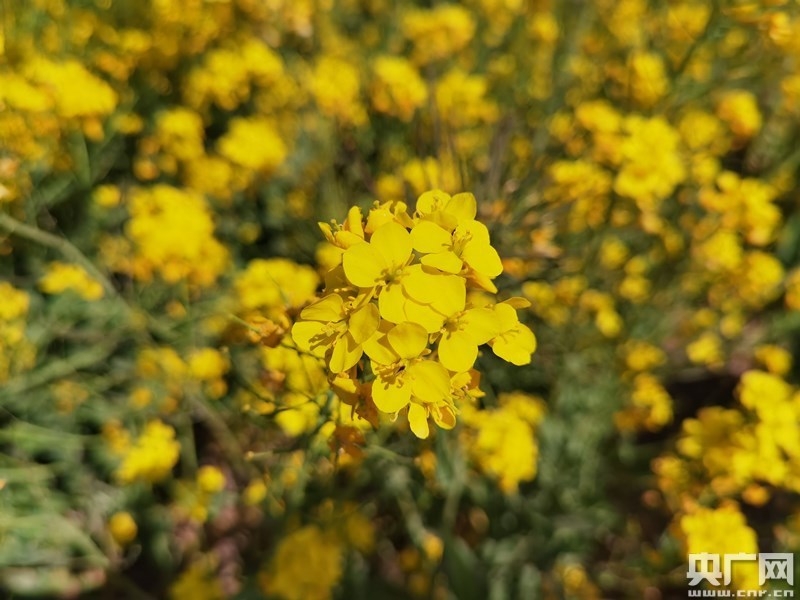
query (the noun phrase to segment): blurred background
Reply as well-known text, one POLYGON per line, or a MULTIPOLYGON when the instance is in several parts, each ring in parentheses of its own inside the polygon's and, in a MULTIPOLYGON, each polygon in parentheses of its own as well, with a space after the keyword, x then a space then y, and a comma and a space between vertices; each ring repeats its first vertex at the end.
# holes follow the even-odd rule
MULTIPOLYGON (((0 0, 0 590, 14 598, 248 599, 321 600, 329 598, 537 599, 686 598, 687 553, 796 552, 800 547, 800 406, 794 362, 800 326, 798 171, 800 167, 800 7, 792 0, 471 0, 461 3, 366 0, 0 0), (483 351, 476 364, 483 395, 460 407, 457 428, 418 440, 403 419, 369 422, 354 414, 347 391, 333 387, 324 363, 295 349, 288 330, 341 255, 316 226, 379 203, 408 203, 429 189, 474 193, 505 270, 495 282, 501 299, 523 295, 532 305, 520 313, 539 339, 531 365, 514 367, 483 351)), ((786 589, 786 581, 760 582, 755 562, 737 566, 730 589, 786 589)))

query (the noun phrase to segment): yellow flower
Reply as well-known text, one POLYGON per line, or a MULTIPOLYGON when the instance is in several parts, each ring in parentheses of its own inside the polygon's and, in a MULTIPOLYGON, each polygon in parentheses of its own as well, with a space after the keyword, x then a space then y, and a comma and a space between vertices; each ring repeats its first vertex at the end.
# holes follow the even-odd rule
POLYGON ((137 481, 156 483, 167 477, 178 460, 180 451, 180 444, 175 439, 175 430, 161 421, 156 420, 148 422, 143 432, 128 451, 116 473, 118 479, 124 483, 131 483, 137 481))
POLYGON ((424 328, 416 323, 406 322, 379 330, 365 345, 364 350, 370 358, 376 377, 372 387, 372 398, 378 409, 386 413, 395 413, 408 406, 408 421, 416 437, 425 438, 429 435, 428 416, 432 416, 439 427, 452 428, 455 423, 455 414, 450 397, 450 377, 445 367, 438 362, 422 358, 428 344, 428 335, 424 328))
POLYGON ((211 213, 203 198, 197 193, 160 184, 148 189, 140 188, 133 190, 129 207, 132 217, 126 227, 126 233, 136 248, 132 267, 133 275, 138 279, 149 281, 157 271, 169 284, 184 280, 203 286, 211 285, 228 265, 228 254, 225 248, 214 236, 214 224, 211 213))
POLYGON ((292 337, 299 348, 313 353, 318 356, 326 358, 328 367, 335 373, 347 371, 359 361, 363 353, 363 344, 377 331, 380 321, 378 307, 370 302, 361 306, 354 302, 346 303, 340 295, 331 294, 303 309, 300 315, 301 320, 295 323, 292 329, 292 337))
POLYGON ((320 111, 324 114, 340 121, 344 124, 358 126, 367 121, 367 114, 360 98, 361 91, 360 74, 356 66, 340 58, 326 55, 318 59, 313 71, 310 87, 320 111))
POLYGON ((416 62, 423 64, 447 58, 465 47, 473 37, 476 26, 474 19, 469 11, 464 7, 453 4, 441 4, 432 9, 417 9, 407 12, 402 21, 403 34, 414 43, 414 51, 413 55, 416 62))
POLYGON ((123 546, 127 545, 136 538, 138 530, 136 523, 130 513, 126 512, 116 512, 110 519, 108 525, 109 531, 114 541, 123 546))
POLYGON ((498 480, 501 489, 506 493, 516 492, 521 482, 532 480, 537 474, 538 446, 535 436, 536 428, 541 421, 545 411, 544 404, 540 398, 517 392, 510 394, 501 394, 499 398, 499 407, 492 409, 479 410, 469 405, 463 407, 462 417, 467 429, 462 435, 462 440, 472 460, 485 472, 498 480))
POLYGON ((428 97, 427 86, 412 63, 403 58, 391 56, 379 56, 373 65, 374 79, 371 92, 373 105, 377 111, 394 116, 404 121, 410 121, 416 110, 424 105, 428 97))
POLYGON ((256 311, 272 318, 276 318, 288 310, 298 309, 313 299, 320 279, 311 267, 298 264, 288 259, 279 258, 255 259, 250 261, 243 272, 237 275, 234 284, 239 301, 245 311, 256 311))
POLYGON ((333 589, 341 577, 342 571, 343 549, 340 542, 333 536, 324 532, 316 526, 308 525, 289 534, 280 541, 277 549, 270 562, 269 568, 262 580, 266 593, 276 596, 284 600, 327 600, 331 598, 333 589))
POLYGON ((198 380, 209 381, 221 378, 227 373, 230 364, 228 358, 218 350, 213 348, 204 348, 195 350, 189 357, 188 364, 190 375, 198 380))
POLYGON ((217 467, 207 465, 199 468, 197 475, 197 482, 199 489, 203 492, 210 494, 216 493, 224 489, 225 483, 225 477, 223 474, 217 467))
POLYGON ((779 376, 784 376, 790 371, 792 364, 792 356, 789 351, 781 347, 774 345, 762 345, 755 348, 755 358, 772 373, 779 376))
POLYGON ((257 172, 270 174, 278 168, 284 161, 288 152, 286 145, 278 134, 270 121, 262 117, 252 117, 248 118, 238 117, 231 120, 229 129, 219 140, 217 144, 220 154, 238 166, 257 172))
POLYGON ((721 120, 727 123, 733 134, 738 138, 746 140, 758 133, 762 125, 762 117, 755 97, 751 92, 744 90, 734 90, 725 94, 717 106, 717 114, 721 120))
MULTIPOLYGON (((723 506, 717 509, 701 508, 680 518, 680 527, 686 537, 686 554, 712 553, 721 555, 743 553, 756 554, 758 550, 756 534, 747 524, 737 505, 732 503, 723 506)), ((733 580, 738 589, 759 589, 757 567, 755 562, 733 562, 733 580)))
POLYGON ((494 309, 497 321, 497 329, 500 333, 488 342, 494 353, 501 358, 515 365, 525 365, 531 363, 531 355, 535 352, 537 345, 536 337, 528 327, 521 323, 514 307, 508 301, 497 305, 494 309))
POLYGON ((691 362, 708 366, 718 366, 722 364, 723 352, 720 338, 715 334, 711 332, 706 332, 686 347, 686 352, 691 362))
POLYGON ((39 284, 42 291, 51 294, 61 294, 68 290, 74 291, 85 300, 97 300, 103 297, 104 293, 102 285, 90 276, 81 265, 63 263, 55 261, 50 263, 44 276, 40 279, 39 284))
MULTIPOLYGON (((435 268, 447 273, 458 274, 466 264, 469 270, 468 276, 487 291, 494 292, 498 291, 491 280, 502 273, 503 267, 497 252, 490 244, 489 230, 481 223, 474 220, 474 198, 471 198, 472 218, 465 220, 463 214, 457 216, 462 219, 451 233, 431 220, 420 220, 411 231, 412 248, 422 254, 420 261, 423 265, 435 268)), ((432 212, 442 222, 455 215, 445 209, 432 212)), ((453 198, 448 205, 449 209, 459 198, 460 194, 453 198)))

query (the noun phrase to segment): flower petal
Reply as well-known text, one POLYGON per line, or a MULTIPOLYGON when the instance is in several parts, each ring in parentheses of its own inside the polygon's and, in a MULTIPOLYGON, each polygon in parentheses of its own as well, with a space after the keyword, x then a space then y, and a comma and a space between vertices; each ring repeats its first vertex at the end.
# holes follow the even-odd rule
POLYGON ((411 385, 411 389, 414 396, 423 402, 430 403, 435 403, 441 401, 449 395, 450 387, 450 379, 447 370, 438 362, 431 360, 424 360, 411 365, 408 369, 408 376, 412 378, 411 385))
POLYGON ((411 430, 418 438, 423 439, 427 438, 429 434, 429 428, 427 410, 419 404, 415 403, 410 403, 408 410, 408 419, 411 430))
POLYGON ((377 305, 369 303, 350 314, 348 322, 348 330, 357 343, 361 344, 371 337, 378 328, 380 321, 379 311, 377 305))
POLYGON ((336 322, 341 321, 344 317, 344 302, 341 296, 337 294, 330 294, 311 304, 303 309, 300 314, 301 319, 324 322, 336 322))
POLYGON ((499 357, 506 361, 518 366, 529 364, 531 361, 531 356, 536 348, 536 338, 532 331, 523 324, 519 324, 515 329, 496 338, 490 342, 493 352, 499 357))
POLYGON ((449 370, 455 372, 462 372, 467 371, 473 366, 478 354, 478 347, 468 334, 463 331, 445 332, 440 341, 438 347, 438 353, 439 361, 449 370))
POLYGON ((421 257, 420 261, 423 265, 436 268, 447 273, 456 274, 460 272, 463 266, 463 262, 456 254, 451 251, 446 251, 438 253, 425 255, 421 257))
POLYGON ((466 311, 463 316, 459 319, 459 326, 463 328, 464 332, 472 339, 475 344, 480 345, 484 344, 497 335, 502 332, 498 327, 498 322, 496 312, 489 308, 474 308, 466 311))
POLYGON ((429 333, 434 333, 440 330, 443 326, 446 320, 446 316, 436 311, 429 305, 424 305, 409 299, 405 304, 405 313, 408 321, 419 324, 429 333))
POLYGON ((519 322, 519 319, 516 310, 509 304, 500 303, 500 304, 495 305, 494 310, 498 332, 503 333, 514 329, 519 322))
POLYGON ((437 287, 440 275, 432 271, 425 271, 421 265, 413 265, 404 270, 404 274, 401 280, 401 284, 406 294, 412 299, 423 304, 427 304, 433 301, 439 293, 437 287))
POLYGON ((325 335, 324 332, 326 324, 318 321, 299 321, 294 324, 291 331, 293 340, 300 350, 311 353, 320 358, 324 357, 327 350, 336 340, 336 334, 332 333, 325 335))
POLYGON ((364 351, 372 361, 381 365, 389 365, 397 362, 400 358, 391 346, 383 326, 385 323, 375 332, 371 338, 364 342, 363 347, 364 351))
POLYGON ((437 294, 435 298, 431 303, 433 309, 449 317, 450 317, 464 310, 466 302, 466 284, 463 277, 452 275, 438 275, 436 280, 437 284, 437 294))
POLYGON ((405 322, 399 324, 390 330, 387 335, 389 343, 394 350, 401 358, 408 359, 418 357, 427 346, 428 336, 427 331, 421 325, 411 322, 405 322))
POLYGON ((468 221, 473 221, 477 213, 477 205, 475 197, 472 193, 460 193, 454 195, 446 205, 446 212, 456 217, 459 224, 468 221))
POLYGON ((379 227, 372 236, 370 240, 370 245, 372 250, 380 254, 384 259, 390 271, 394 271, 404 266, 411 255, 412 249, 411 236, 405 228, 396 222, 389 222, 379 227))
POLYGON ((447 430, 452 429, 456 423, 456 417, 452 408, 446 405, 441 406, 432 407, 431 412, 435 423, 440 427, 447 430))
POLYGON ((380 316, 384 319, 392 323, 400 323, 406 321, 408 318, 405 311, 406 304, 408 300, 404 294, 400 283, 393 283, 382 290, 379 296, 378 301, 380 316))
POLYGON ((333 351, 329 360, 329 368, 334 373, 341 373, 348 370, 356 364, 363 354, 362 346, 356 342, 351 334, 347 332, 337 340, 333 348, 333 351))
POLYGON ((473 269, 479 273, 490 278, 496 277, 503 272, 503 268, 501 260, 497 252, 492 246, 475 241, 470 241, 465 244, 461 254, 462 259, 473 269))
POLYGON ((387 413, 394 413, 402 409, 410 402, 411 394, 411 389, 405 380, 406 375, 402 374, 384 379, 379 374, 373 382, 372 391, 372 398, 377 408, 381 411, 387 413))
POLYGON ((445 192, 437 189, 437 190, 426 191, 417 198, 416 209, 421 215, 425 215, 429 214, 451 200, 451 196, 445 192))
POLYGON ((363 242, 353 245, 344 252, 342 260, 345 274, 349 282, 353 285, 366 288, 373 287, 382 281, 388 269, 388 265, 382 255, 374 250, 371 244, 363 242))
POLYGON ((425 254, 432 253, 438 253, 449 249, 452 245, 452 235, 445 230, 431 221, 424 220, 418 222, 412 230, 410 235, 414 250, 425 254))

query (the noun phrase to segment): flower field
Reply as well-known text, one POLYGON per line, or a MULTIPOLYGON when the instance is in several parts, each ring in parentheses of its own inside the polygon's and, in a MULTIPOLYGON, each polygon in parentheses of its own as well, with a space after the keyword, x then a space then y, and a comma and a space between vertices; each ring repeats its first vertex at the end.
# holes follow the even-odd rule
POLYGON ((166 599, 678 600, 691 591, 751 591, 766 598, 791 597, 794 561, 800 554, 800 246, 800 7, 794 0, 469 0, 461 3, 373 0, 0 0, 0 589, 3 597, 166 599), (722 575, 707 565, 693 577, 692 555, 743 555, 722 575), (762 568, 758 554, 790 556, 782 571, 762 568))

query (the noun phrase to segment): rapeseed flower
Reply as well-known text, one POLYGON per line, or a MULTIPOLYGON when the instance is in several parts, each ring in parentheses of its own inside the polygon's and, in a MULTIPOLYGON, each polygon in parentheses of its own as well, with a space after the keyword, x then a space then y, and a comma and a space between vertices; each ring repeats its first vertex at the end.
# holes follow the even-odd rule
POLYGON ((369 414, 365 404, 372 403, 381 412, 395 414, 404 410, 414 434, 422 438, 429 436, 429 419, 446 430, 455 426, 458 399, 463 397, 470 384, 461 382, 461 375, 471 371, 482 345, 487 344, 498 357, 517 365, 528 364, 537 344, 533 333, 519 321, 515 308, 527 307, 527 301, 519 298, 495 304, 473 305, 467 298, 467 288, 497 292, 492 280, 503 271, 502 262, 491 244, 488 229, 476 219, 476 200, 470 193, 451 196, 437 189, 420 195, 414 214, 410 216, 403 202, 376 204, 365 219, 360 209, 352 208, 343 224, 320 224, 330 244, 341 249, 340 264, 335 264, 325 277, 326 287, 321 298, 304 308, 291 333, 298 348, 324 359, 331 374, 337 377, 336 391, 360 414, 369 414), (367 371, 374 376, 368 396, 351 381, 367 371), (370 368, 361 360, 366 355, 370 368))

